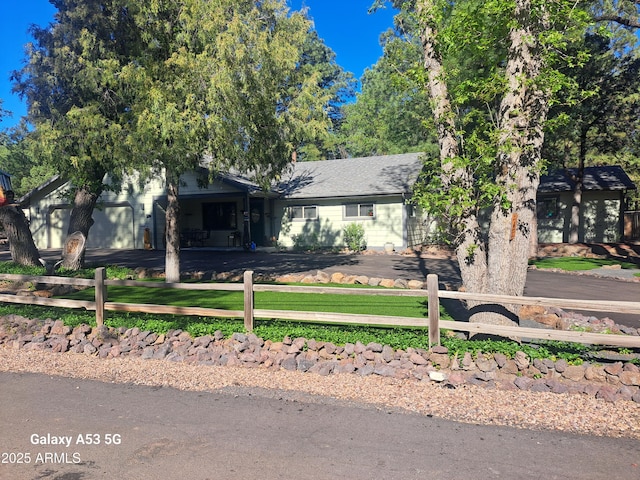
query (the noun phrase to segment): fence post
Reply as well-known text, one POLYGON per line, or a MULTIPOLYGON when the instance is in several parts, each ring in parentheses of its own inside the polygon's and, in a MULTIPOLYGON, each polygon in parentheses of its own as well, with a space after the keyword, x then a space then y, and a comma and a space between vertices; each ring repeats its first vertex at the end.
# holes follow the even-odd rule
POLYGON ((253 280, 253 273, 255 272, 249 270, 244 272, 244 278, 243 276, 244 284, 244 326, 246 331, 251 332, 253 331, 254 321, 254 303, 253 280))
POLYGON ((435 274, 428 274, 427 277, 428 312, 429 322, 429 328, 428 332, 429 336, 429 346, 430 350, 434 344, 440 346, 440 338, 439 321, 440 315, 438 289, 438 276, 435 274))
POLYGON ((104 282, 106 278, 106 270, 103 266, 95 269, 95 292, 96 314, 96 323, 98 327, 103 326, 105 317, 105 310, 104 305, 107 300, 107 293, 106 286, 104 282))

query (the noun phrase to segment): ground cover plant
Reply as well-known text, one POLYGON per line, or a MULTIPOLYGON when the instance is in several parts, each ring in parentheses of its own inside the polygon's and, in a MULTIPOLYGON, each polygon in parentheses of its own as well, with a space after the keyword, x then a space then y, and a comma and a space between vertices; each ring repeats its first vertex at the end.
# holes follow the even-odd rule
POLYGON ((530 260, 529 264, 541 269, 558 269, 568 271, 583 271, 595 269, 607 266, 619 265, 623 269, 640 269, 640 265, 629 262, 623 262, 610 259, 591 258, 579 257, 550 257, 540 259, 530 260))
MULTIPOLYGON (((365 344, 373 342, 399 349, 416 348, 428 349, 428 328, 390 328, 355 325, 324 325, 302 322, 256 319, 254 333, 265 340, 280 341, 285 337, 314 339, 321 342, 331 342, 337 345, 360 342, 365 344)), ((423 317, 427 315, 427 300, 416 297, 360 296, 329 294, 298 294, 274 292, 256 292, 256 307, 263 309, 280 309, 423 317)), ((540 342, 533 344, 524 344, 506 339, 463 339, 451 332, 443 331, 440 343, 449 349, 450 354, 460 357, 468 352, 475 356, 480 352, 487 354, 500 353, 512 358, 517 350, 524 351, 531 358, 564 359, 574 364, 580 363, 599 348, 566 342, 540 342)), ((108 312, 105 324, 110 327, 138 328, 161 334, 173 330, 186 331, 194 337, 221 332, 226 337, 245 330, 242 319, 120 312, 108 312)), ((207 307, 234 310, 242 310, 242 292, 173 290, 158 288, 134 287, 109 287, 109 300, 130 303, 151 303, 207 307)), ((12 314, 34 319, 56 319, 71 327, 83 324, 95 325, 95 314, 90 311, 34 305, 0 303, 0 316, 12 314)), ((24 268, 0 261, 0 273, 11 273, 29 275, 45 275, 38 267, 24 268)), ((108 278, 130 278, 134 272, 118 267, 107 267, 108 278)), ((93 288, 88 288, 64 297, 85 300, 94 300, 93 288)), ((93 278, 96 269, 89 268, 79 272, 60 272, 61 274, 93 278)), ((441 309, 442 318, 451 319, 447 312, 441 309)))

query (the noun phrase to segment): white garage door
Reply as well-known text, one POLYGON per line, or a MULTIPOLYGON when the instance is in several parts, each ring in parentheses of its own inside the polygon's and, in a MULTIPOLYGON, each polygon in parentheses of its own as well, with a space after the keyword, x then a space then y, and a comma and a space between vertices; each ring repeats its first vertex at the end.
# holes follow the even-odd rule
MULTIPOLYGON (((90 230, 86 248, 108 248, 133 249, 135 244, 132 207, 128 205, 109 205, 100 210, 95 209, 93 213, 94 224, 90 230)), ((49 215, 49 230, 50 248, 61 248, 68 228, 70 209, 56 209, 49 215)))

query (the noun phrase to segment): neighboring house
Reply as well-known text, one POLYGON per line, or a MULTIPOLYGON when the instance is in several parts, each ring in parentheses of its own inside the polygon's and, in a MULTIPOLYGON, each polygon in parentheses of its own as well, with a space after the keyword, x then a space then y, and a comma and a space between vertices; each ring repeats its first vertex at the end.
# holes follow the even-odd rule
MULTIPOLYGON (((578 241, 584 243, 613 243, 621 240, 623 233, 623 216, 625 208, 625 195, 628 190, 636 190, 635 185, 620 166, 585 167, 579 224, 578 241)), ((570 177, 577 173, 576 169, 569 169, 569 175, 561 170, 542 176, 537 198, 538 220, 538 242, 543 243, 563 243, 568 241, 575 184, 570 177)))
POLYGON ((5 172, 1 170, 0 171, 0 188, 2 188, 3 192, 7 191, 12 190, 11 179, 11 174, 5 172))
MULTIPOLYGON (((257 183, 241 175, 221 174, 209 183, 206 169, 181 176, 179 196, 183 247, 242 247, 245 227, 249 234, 248 238, 258 246, 305 247, 344 246, 343 228, 353 222, 364 226, 367 247, 373 249, 393 248, 397 250, 426 243, 431 235, 433 222, 418 214, 409 201, 413 185, 423 167, 419 153, 294 163, 275 186, 266 192, 257 183)), ((87 243, 88 248, 164 249, 166 192, 163 179, 153 179, 142 188, 134 177, 125 182, 120 193, 103 192, 93 216, 94 220, 87 243)), ((635 187, 619 167, 602 167, 601 174, 587 176, 583 199, 585 215, 584 241, 617 241, 620 237, 623 190, 635 187)), ((57 176, 20 199, 29 219, 37 248, 61 248, 67 232, 71 202, 67 194, 69 183, 57 176)), ((571 185, 561 178, 548 177, 540 185, 539 234, 540 242, 563 242, 568 232, 567 211, 570 207, 571 185)))

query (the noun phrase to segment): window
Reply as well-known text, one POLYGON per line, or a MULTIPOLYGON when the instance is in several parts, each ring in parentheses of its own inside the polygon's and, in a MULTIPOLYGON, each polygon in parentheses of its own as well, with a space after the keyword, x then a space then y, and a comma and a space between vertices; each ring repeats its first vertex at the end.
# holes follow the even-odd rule
POLYGON ((295 220, 313 220, 317 219, 317 206, 293 206, 289 208, 289 213, 290 219, 295 220))
POLYGON ((369 217, 375 217, 375 205, 372 203, 368 203, 366 204, 346 204, 344 207, 344 214, 346 218, 369 217))
POLYGON ((548 219, 557 218, 559 212, 558 209, 558 197, 555 196, 551 197, 541 197, 537 199, 537 217, 540 219, 548 219))
POLYGON ((237 229, 236 204, 235 202, 222 202, 218 203, 202 203, 203 229, 205 230, 233 230, 237 229))
POLYGON ((408 204, 405 204, 408 217, 410 218, 414 218, 418 215, 417 211, 417 207, 416 205, 411 203, 406 203, 408 204))

